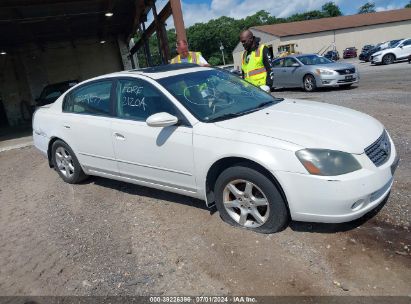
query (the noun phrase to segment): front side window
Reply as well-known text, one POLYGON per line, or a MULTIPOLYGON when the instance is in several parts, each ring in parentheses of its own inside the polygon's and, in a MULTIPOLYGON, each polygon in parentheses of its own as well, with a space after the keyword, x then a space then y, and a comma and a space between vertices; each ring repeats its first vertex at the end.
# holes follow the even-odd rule
POLYGON ((210 122, 227 119, 238 116, 244 115, 262 108, 268 105, 275 104, 282 100, 276 98, 253 85, 231 74, 224 71, 211 69, 202 71, 189 73, 163 78, 158 80, 171 94, 199 120, 205 122, 210 122))
POLYGON ((284 63, 284 67, 292 67, 293 64, 298 62, 293 58, 287 57, 289 58, 285 58, 284 63))
POLYGON ((116 91, 117 105, 117 117, 140 121, 145 121, 151 115, 162 112, 166 112, 177 117, 177 112, 173 104, 151 84, 144 80, 138 79, 119 79, 116 91))
POLYGON ((69 112, 82 114, 86 114, 108 116, 110 115, 110 95, 112 84, 112 80, 108 81, 103 81, 83 86, 70 93, 66 98, 63 108, 64 112, 69 112))
POLYGON ((405 42, 404 40, 403 46, 406 46, 411 45, 411 40, 406 40, 405 42))
POLYGON ((305 65, 312 65, 325 64, 329 64, 334 62, 324 57, 316 55, 306 55, 304 56, 299 56, 298 59, 305 65))
POLYGON ((273 63, 273 67, 278 68, 278 67, 282 67, 283 65, 284 59, 276 59, 273 63))

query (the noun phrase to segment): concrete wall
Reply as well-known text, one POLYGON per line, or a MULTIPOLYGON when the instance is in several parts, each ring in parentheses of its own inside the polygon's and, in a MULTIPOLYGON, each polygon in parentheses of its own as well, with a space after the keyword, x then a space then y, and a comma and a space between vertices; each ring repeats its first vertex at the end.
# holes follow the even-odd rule
MULTIPOLYGON (((336 47, 342 57, 343 50, 348 47, 354 46, 360 51, 365 44, 374 44, 390 40, 411 37, 411 20, 407 21, 377 25, 331 31, 314 33, 308 34, 277 38, 273 36, 271 40, 266 42, 267 45, 272 45, 275 54, 279 45, 291 43, 295 43, 298 45, 297 50, 303 53, 316 53, 327 48, 329 46, 335 42, 336 47)), ((234 64, 241 66, 241 59, 242 49, 237 46, 233 53, 234 64)))
MULTIPOLYGON (((23 120, 21 116, 20 104, 22 100, 31 101, 31 96, 30 89, 27 80, 24 67, 19 53, 0 55, 0 98, 4 106, 8 122, 11 125, 15 125, 23 123, 23 120)), ((4 125, 1 122, 0 125, 4 125)))
POLYGON ((18 49, 13 50, 3 57, 0 62, 5 61, 4 68, 0 67, 0 90, 6 110, 10 125, 14 125, 22 123, 20 107, 21 100, 25 99, 34 105, 34 99, 38 97, 43 89, 47 84, 76 79, 80 81, 104 74, 122 70, 124 68, 116 36, 111 39, 108 39, 106 43, 102 44, 95 40, 75 40, 74 45, 70 42, 48 43, 41 49, 35 45, 27 45, 18 49))

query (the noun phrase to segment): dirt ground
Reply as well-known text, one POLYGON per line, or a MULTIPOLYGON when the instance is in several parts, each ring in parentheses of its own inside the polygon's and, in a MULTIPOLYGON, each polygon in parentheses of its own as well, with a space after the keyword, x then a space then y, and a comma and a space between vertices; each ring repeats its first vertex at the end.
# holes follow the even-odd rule
POLYGON ((332 225, 292 222, 287 229, 277 234, 263 235, 232 227, 224 223, 214 209, 208 210, 202 201, 120 182, 94 177, 79 185, 70 185, 63 182, 33 146, 0 153, 0 295, 330 295, 396 295, 411 296, 411 239, 410 235, 411 175, 410 149, 411 127, 411 65, 404 63, 376 67, 355 62, 361 70, 360 85, 348 90, 324 90, 310 94, 295 90, 275 91, 276 96, 316 100, 341 105, 368 113, 381 121, 392 135, 401 158, 391 195, 377 216, 346 224, 332 225))

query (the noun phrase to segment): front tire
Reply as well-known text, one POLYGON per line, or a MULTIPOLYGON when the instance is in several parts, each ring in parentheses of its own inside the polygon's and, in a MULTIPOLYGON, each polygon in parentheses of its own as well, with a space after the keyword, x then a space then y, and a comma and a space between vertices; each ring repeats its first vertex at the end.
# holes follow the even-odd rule
POLYGON ((316 90, 317 88, 316 81, 315 77, 309 74, 305 76, 303 80, 303 86, 305 91, 308 92, 312 92, 316 90))
POLYGON ((52 161, 55 169, 64 181, 71 184, 75 184, 80 182, 87 178, 87 175, 83 171, 77 158, 71 148, 64 142, 60 140, 56 140, 52 146, 52 161))
POLYGON ((388 65, 393 63, 395 60, 395 59, 394 55, 390 54, 388 54, 384 56, 382 60, 382 62, 384 65, 388 65))
POLYGON ((261 233, 273 233, 281 230, 287 225, 289 216, 285 202, 278 189, 268 177, 252 168, 243 166, 235 166, 224 170, 217 179, 214 190, 216 195, 216 205, 222 219, 231 225, 248 229, 261 233))

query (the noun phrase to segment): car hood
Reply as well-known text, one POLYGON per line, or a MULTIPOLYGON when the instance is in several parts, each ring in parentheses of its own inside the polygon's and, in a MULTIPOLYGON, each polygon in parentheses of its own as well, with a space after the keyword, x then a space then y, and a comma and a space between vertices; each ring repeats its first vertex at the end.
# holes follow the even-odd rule
POLYGON ((336 150, 356 154, 364 153, 364 149, 372 143, 380 136, 383 131, 383 125, 375 119, 365 114, 349 109, 324 103, 301 100, 292 100, 288 99, 279 103, 255 112, 231 119, 214 123, 219 127, 243 132, 251 134, 255 134, 290 142, 306 148, 315 148, 336 150))
POLYGON ((335 63, 331 63, 329 64, 315 65, 315 67, 325 68, 326 69, 333 70, 350 69, 355 67, 355 66, 351 64, 335 63))

